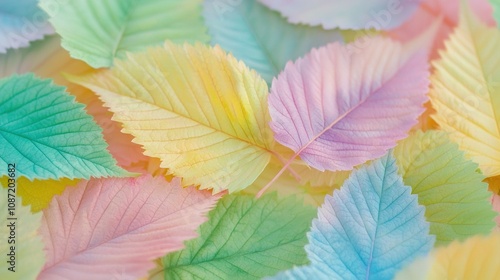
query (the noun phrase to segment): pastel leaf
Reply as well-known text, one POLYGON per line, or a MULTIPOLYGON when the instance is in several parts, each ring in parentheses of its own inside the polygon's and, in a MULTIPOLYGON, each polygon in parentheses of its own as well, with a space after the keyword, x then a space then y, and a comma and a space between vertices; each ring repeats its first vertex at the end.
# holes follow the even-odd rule
MULTIPOLYGON (((450 244, 446 247, 442 247, 435 249, 428 257, 430 264, 430 269, 425 273, 427 271, 421 271, 420 276, 411 279, 425 279, 430 280, 453 279, 500 279, 500 266, 498 266, 498 260, 500 257, 500 233, 494 233, 488 236, 475 236, 470 238, 463 242, 456 241, 450 244)), ((409 270, 419 264, 412 263, 404 270, 409 270)))
POLYGON ((234 191, 242 189, 251 184, 265 168, 271 158, 273 141, 272 132, 268 125, 270 119, 266 104, 267 92, 267 85, 257 74, 218 47, 213 48, 199 44, 194 46, 166 43, 164 47, 151 48, 142 53, 130 54, 127 61, 117 61, 113 68, 87 77, 73 78, 74 81, 95 91, 114 114, 113 119, 123 123, 123 131, 131 134, 135 137, 134 142, 141 144, 145 150, 145 154, 152 157, 159 157, 162 161, 161 167, 168 168, 174 174, 183 178, 186 184, 200 185, 202 189, 212 189, 217 192, 227 189, 234 191))
POLYGON ((464 6, 459 25, 446 43, 446 51, 441 53, 441 60, 434 62, 436 70, 431 78, 432 86, 429 96, 436 113, 433 117, 443 131, 449 132, 451 140, 459 144, 460 149, 464 150, 474 161, 478 163, 482 171, 487 177, 500 175, 500 89, 498 85, 500 69, 500 56, 495 50, 500 44, 500 30, 488 27, 482 23, 464 6))
POLYGON ((40 0, 40 6, 50 15, 50 21, 59 35, 63 38, 62 46, 69 51, 72 57, 83 60, 91 66, 95 68, 112 66, 114 57, 123 58, 127 52, 142 50, 149 46, 162 44, 166 40, 171 40, 178 43, 200 41, 205 42, 209 41, 201 14, 201 0, 172 0, 168 1, 160 0, 145 1, 125 0, 110 0, 66 1, 62 3, 55 0, 40 0))
POLYGON ((162 279, 199 279, 209 277, 213 279, 257 279, 274 274, 281 270, 290 268, 296 264, 305 264, 307 260, 304 247, 307 241, 305 234, 315 213, 314 208, 304 206, 294 196, 278 200, 276 194, 270 194, 259 199, 246 195, 229 195, 220 200, 216 208, 209 213, 209 221, 200 227, 200 237, 186 242, 186 249, 165 256, 161 261, 163 269, 150 277, 151 280, 162 279))
POLYGON ((443 245, 457 239, 462 240, 477 234, 488 234, 495 225, 494 219, 495 214, 489 201, 491 195, 488 191, 487 184, 483 182, 484 176, 477 171, 477 164, 465 158, 464 153, 458 149, 457 145, 451 142, 445 132, 431 131, 424 133, 417 131, 416 133, 398 144, 394 151, 394 155, 397 159, 400 172, 404 179, 404 183, 412 187, 412 193, 418 195, 419 204, 426 207, 426 218, 431 224, 430 233, 436 236, 436 246, 443 245))
MULTIPOLYGON (((0 80, 0 144, 0 164, 14 163, 18 165, 19 174, 31 179, 87 178, 91 177, 125 176, 129 173, 116 166, 115 161, 106 150, 107 145, 102 138, 101 130, 83 110, 83 105, 75 102, 73 98, 65 92, 63 87, 52 84, 51 80, 44 80, 36 78, 31 74, 19 76, 14 76, 0 80)), ((2 169, 0 175, 5 175, 7 171, 2 169)))
POLYGON ((281 273, 274 279, 392 279, 398 270, 416 258, 424 255, 430 251, 434 242, 434 237, 429 235, 429 225, 425 220, 423 207, 418 205, 416 196, 411 194, 411 188, 404 185, 398 171, 394 158, 389 154, 353 172, 340 189, 335 191, 332 196, 326 196, 324 204, 318 209, 318 217, 313 221, 311 230, 308 234, 309 243, 306 248, 311 264, 303 267, 298 267, 281 273))
POLYGON ((500 26, 500 0, 489 0, 489 1, 493 7, 494 15, 495 21, 496 19, 497 26, 500 26))
POLYGON ((273 83, 269 97, 270 114, 272 118, 271 127, 275 133, 275 139, 280 143, 290 148, 308 164, 319 170, 350 170, 355 166, 383 155, 389 149, 395 146, 397 141, 405 137, 409 129, 417 123, 416 119, 424 110, 423 105, 427 99, 428 77, 426 58, 424 54, 408 55, 400 44, 387 39, 377 37, 360 39, 369 47, 358 49, 358 41, 345 45, 334 43, 318 49, 313 49, 309 54, 293 63, 289 63, 273 83))
MULTIPOLYGON (((460 0, 422 0, 418 8, 408 20, 398 27, 388 31, 389 36, 404 42, 410 41, 421 34, 426 32, 430 28, 437 22, 437 32, 434 34, 431 59, 435 59, 439 58, 439 51, 443 49, 445 40, 449 37, 453 30, 458 24, 459 20, 460 0)), ((492 14, 492 8, 487 0, 466 0, 471 10, 490 26, 495 24, 492 14)))
POLYGON ((153 260, 167 253, 181 249, 184 241, 196 237, 196 228, 207 219, 205 215, 215 204, 219 196, 212 196, 206 191, 199 191, 193 187, 183 188, 180 184, 180 178, 168 183, 161 177, 153 177, 146 175, 138 178, 114 179, 94 179, 82 182, 75 188, 69 188, 60 196, 56 196, 48 208, 44 210, 41 230, 40 231, 46 245, 47 261, 38 279, 77 279, 84 275, 88 279, 110 279, 119 275, 122 279, 137 278, 147 275, 148 270, 154 267, 153 260))
POLYGON ((283 70, 288 61, 294 60, 308 52, 312 47, 318 47, 333 41, 342 41, 342 36, 338 30, 327 31, 319 27, 311 27, 303 25, 294 25, 289 23, 276 12, 270 10, 256 0, 234 1, 230 1, 226 4, 219 1, 205 0, 203 13, 213 45, 218 44, 226 50, 231 52, 235 57, 245 62, 250 68, 255 69, 270 85, 273 78, 283 70))
POLYGON ((346 0, 259 0, 264 4, 274 10, 278 11, 292 23, 302 23, 314 26, 321 25, 326 29, 340 28, 341 29, 367 29, 384 30, 393 28, 399 26, 414 13, 419 4, 420 0, 405 0, 401 1, 383 0, 374 0, 370 1, 358 0, 344 1, 346 0))
POLYGON ((7 49, 16 49, 29 46, 30 42, 41 39, 46 35, 51 34, 54 32, 47 20, 47 16, 37 5, 39 0, 21 0, 17 1, 5 0, 0 0, 0 53, 5 53, 7 49))
POLYGON ((61 41, 59 36, 54 35, 33 43, 29 48, 10 50, 5 54, 0 54, 0 77, 6 77, 16 73, 21 74, 32 72, 38 76, 44 78, 52 78, 56 84, 66 86, 67 92, 75 96, 77 101, 86 105, 85 110, 103 130, 103 138, 109 144, 108 149, 111 154, 117 161, 119 166, 127 168, 134 163, 147 160, 140 146, 132 142, 132 136, 121 132, 121 124, 111 120, 112 113, 108 111, 94 93, 88 89, 67 81, 63 74, 82 75, 94 72, 94 69, 89 66, 82 61, 71 58, 68 52, 60 46, 61 41))
MULTIPOLYGON (((37 180, 29 181, 27 178, 21 177, 17 179, 17 195, 22 198, 23 205, 27 206, 28 205, 30 206, 32 212, 38 212, 42 210, 47 207, 54 196, 60 194, 64 191, 66 187, 75 186, 78 182, 78 180, 72 180, 65 178, 58 180, 37 180)), ((6 181, 7 176, 4 176, 6 181)))
POLYGON ((44 264, 45 260, 45 256, 43 250, 43 241, 37 233, 41 223, 41 213, 34 214, 30 212, 29 207, 22 206, 23 200, 19 197, 16 198, 16 204, 13 216, 8 214, 11 212, 7 209, 11 208, 8 199, 15 197, 15 187, 7 189, 9 181, 7 179, 0 182, 0 197, 2 198, 0 202, 0 217, 3 223, 0 229, 0 236, 2 236, 2 241, 0 244, 0 253, 2 256, 2 268, 0 271, 0 279, 11 280, 25 279, 28 280, 36 279, 44 264), (14 259, 13 263, 9 263, 12 254, 10 246, 14 246, 14 259), (14 272, 7 268, 13 267, 14 272), (17 218, 14 220, 8 220, 8 218, 17 218), (10 228, 13 222, 15 227, 10 228))

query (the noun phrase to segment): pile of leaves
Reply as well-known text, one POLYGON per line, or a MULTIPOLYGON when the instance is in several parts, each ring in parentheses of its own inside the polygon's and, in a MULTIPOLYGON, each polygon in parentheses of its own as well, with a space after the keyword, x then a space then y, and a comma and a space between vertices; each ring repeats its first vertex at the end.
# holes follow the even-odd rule
POLYGON ((0 0, 0 129, 1 221, 16 216, 16 271, 7 270, 10 228, 1 225, 2 279, 474 279, 500 279, 500 241, 494 209, 500 206, 500 33, 495 17, 500 21, 500 0, 455 0, 167 0, 0 0), (16 209, 8 212, 12 189, 16 194, 16 209))

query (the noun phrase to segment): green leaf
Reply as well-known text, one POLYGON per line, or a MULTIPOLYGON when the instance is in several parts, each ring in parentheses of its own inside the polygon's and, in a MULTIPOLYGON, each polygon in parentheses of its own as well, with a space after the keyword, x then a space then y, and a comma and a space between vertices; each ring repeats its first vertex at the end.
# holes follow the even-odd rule
MULTIPOLYGON (((29 206, 22 206, 22 202, 20 197, 16 197, 15 209, 10 216, 8 197, 13 200, 15 196, 13 188, 7 189, 2 186, 4 183, 7 187, 9 183, 8 179, 0 183, 0 218, 2 222, 0 229, 0 235, 2 239, 0 243, 0 254, 2 257, 2 263, 0 273, 0 279, 7 280, 17 280, 21 279, 25 280, 36 279, 45 262, 45 256, 43 251, 44 245, 41 238, 37 233, 41 223, 42 213, 31 214, 29 206), (12 258, 7 255, 11 254, 11 246, 14 246, 15 256, 15 263, 8 263, 12 258), (8 269, 11 265, 15 265, 14 272, 8 269), (10 223, 14 223, 13 228, 9 227, 10 223), (8 220, 8 218, 16 218, 16 220, 8 220)), ((2 165, 1 169, 8 169, 7 165, 2 165)))
POLYGON ((209 213, 209 221, 200 227, 200 237, 186 242, 186 249, 165 256, 162 260, 163 271, 158 271, 151 279, 219 279, 259 279, 263 277, 272 275, 282 270, 306 263, 307 259, 304 247, 307 242, 306 235, 315 212, 313 208, 304 206, 299 200, 292 196, 279 201, 274 193, 258 199, 247 195, 232 195, 226 196, 219 202, 217 207, 209 213))
POLYGON ((233 1, 221 1, 205 0, 203 14, 210 34, 212 38, 212 44, 218 44, 237 58, 244 61, 249 67, 254 69, 270 84, 273 78, 281 72, 288 61, 294 60, 308 52, 314 47, 318 47, 334 41, 342 41, 342 36, 338 30, 325 30, 320 27, 312 27, 300 24, 296 25, 288 23, 279 13, 272 11, 255 0, 233 1))
POLYGON ((490 0, 490 2, 493 8, 494 13, 494 17, 497 23, 497 27, 498 25, 500 28, 500 0, 490 0))
POLYGON ((201 14, 201 0, 152 0, 148 1, 126 0, 107 0, 65 1, 61 3, 56 0, 40 0, 40 6, 50 15, 50 20, 56 31, 63 38, 62 46, 69 51, 72 57, 83 60, 94 68, 111 66, 115 57, 124 58, 127 51, 138 51, 152 45, 160 45, 166 40, 171 40, 179 43, 200 41, 205 42, 209 41, 201 14))
MULTIPOLYGON (((83 178, 109 176, 123 176, 129 173, 116 166, 116 162, 106 150, 107 146, 102 137, 101 129, 94 122, 91 117, 84 112, 84 105, 75 102, 73 97, 64 92, 64 87, 56 86, 48 79, 41 80, 30 74, 19 76, 14 76, 0 80, 0 145, 0 166, 5 166, 9 163, 16 164, 18 174, 33 179, 83 178)), ((1 167, 0 175, 7 175, 7 170, 1 167)))
POLYGON ((416 133, 403 141, 395 148, 394 153, 405 184, 411 186, 414 194, 418 195, 419 204, 426 206, 426 218, 431 224, 430 233, 436 236, 436 245, 444 245, 456 239, 463 240, 473 235, 489 233, 495 225, 494 220, 495 214, 489 201, 491 195, 487 189, 487 184, 483 182, 484 176, 478 172, 478 164, 466 159, 463 152, 459 150, 457 145, 449 140, 445 132, 429 131, 425 133, 418 131, 416 133))

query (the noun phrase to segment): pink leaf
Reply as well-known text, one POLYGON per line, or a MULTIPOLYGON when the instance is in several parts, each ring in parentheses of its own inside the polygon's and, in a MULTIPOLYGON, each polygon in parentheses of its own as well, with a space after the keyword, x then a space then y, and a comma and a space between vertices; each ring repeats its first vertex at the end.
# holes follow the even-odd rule
POLYGON ((205 214, 214 206, 219 196, 211 196, 209 191, 200 191, 193 187, 183 189, 180 184, 180 179, 175 179, 169 184, 161 177, 153 177, 147 175, 137 178, 92 180, 81 182, 76 188, 67 188, 63 194, 54 198, 48 209, 44 210, 41 231, 46 247, 47 262, 38 279, 113 279, 113 277, 131 278, 135 279, 147 275, 148 270, 154 268, 154 259, 184 247, 183 241, 197 237, 196 228, 206 220, 205 214))
MULTIPOLYGON (((452 30, 457 26, 459 18, 459 12, 460 0, 424 0, 419 6, 417 10, 408 21, 399 27, 389 31, 389 35, 393 38, 406 42, 413 40, 413 38, 426 31, 436 20, 440 20, 438 30, 435 35, 433 49, 431 57, 433 59, 438 58, 438 50, 444 49, 444 42, 448 37, 452 30)), ((494 26, 496 21, 493 18, 493 10, 488 0, 467 0, 468 4, 475 14, 489 25, 494 26)))
POLYGON ((287 65, 284 71, 273 81, 269 102, 272 119, 271 125, 277 141, 293 150, 309 165, 320 170, 350 170, 356 165, 381 156, 389 149, 396 145, 396 141, 405 137, 409 129, 417 123, 416 119, 424 110, 423 105, 427 99, 426 94, 429 82, 425 52, 410 56, 400 44, 389 39, 377 38, 363 38, 347 46, 335 43, 314 50, 303 58, 287 65))

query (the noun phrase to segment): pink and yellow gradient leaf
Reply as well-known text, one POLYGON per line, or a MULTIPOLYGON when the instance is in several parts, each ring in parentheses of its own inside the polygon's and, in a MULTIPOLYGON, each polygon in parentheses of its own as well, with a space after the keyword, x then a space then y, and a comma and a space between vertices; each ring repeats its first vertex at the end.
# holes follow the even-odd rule
POLYGON ((243 189, 252 183, 262 172, 271 158, 274 141, 268 124, 270 120, 266 100, 268 92, 266 83, 258 74, 218 47, 213 48, 199 44, 193 46, 185 44, 184 46, 167 43, 162 47, 149 48, 146 52, 130 54, 127 60, 115 62, 114 68, 93 75, 82 77, 73 77, 74 81, 95 91, 114 114, 113 119, 124 124, 124 132, 131 134, 135 137, 134 141, 144 147, 146 155, 162 159, 161 167, 168 168, 170 172, 183 178, 185 184, 200 185, 202 189, 213 189, 216 193, 228 188, 230 192, 243 189))
POLYGON ((396 145, 396 141, 405 137, 409 129, 417 123, 416 119, 424 110, 423 105, 427 99, 426 94, 428 87, 428 67, 425 54, 408 54, 401 45, 391 40, 378 37, 365 39, 370 47, 356 49, 356 42, 346 46, 336 43, 314 50, 294 63, 289 63, 273 83, 269 97, 270 114, 272 118, 271 127, 275 133, 275 140, 296 152, 288 164, 292 164, 292 159, 298 156, 309 165, 319 170, 350 170, 355 166, 383 155, 389 149, 396 145))
POLYGON ((441 53, 441 60, 434 63, 436 70, 431 79, 432 87, 429 96, 436 113, 433 117, 443 131, 449 132, 450 139, 459 144, 460 149, 464 150, 474 161, 478 163, 482 171, 487 177, 500 175, 500 89, 499 85, 500 77, 500 53, 496 51, 500 45, 500 29, 488 27, 482 23, 464 6, 459 25, 446 43, 446 51, 441 53))
POLYGON ((259 0, 264 4, 274 10, 278 11, 292 23, 302 23, 314 26, 321 25, 326 29, 332 29, 336 28, 345 29, 368 29, 385 30, 399 26, 413 14, 417 8, 420 0, 406 0, 400 1, 378 0, 365 1, 363 0, 352 0, 348 1, 344 0, 259 0))
POLYGON ((79 279, 83 274, 88 279, 110 279, 114 274, 135 279, 147 275, 148 270, 154 268, 154 259, 184 247, 183 242, 198 235, 195 230, 206 220, 205 215, 215 204, 220 196, 212 196, 206 191, 199 191, 193 187, 183 188, 180 184, 180 178, 168 183, 163 178, 146 175, 138 178, 118 179, 96 179, 80 182, 76 188, 67 188, 63 194, 54 198, 49 207, 43 211, 42 227, 40 231, 46 246, 47 261, 38 279, 79 279))

